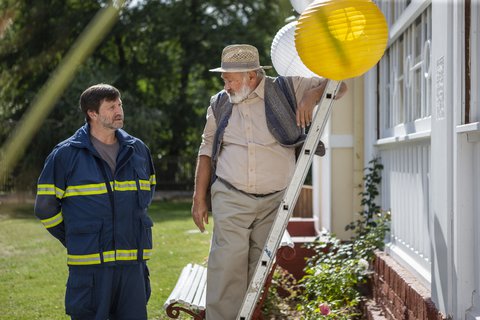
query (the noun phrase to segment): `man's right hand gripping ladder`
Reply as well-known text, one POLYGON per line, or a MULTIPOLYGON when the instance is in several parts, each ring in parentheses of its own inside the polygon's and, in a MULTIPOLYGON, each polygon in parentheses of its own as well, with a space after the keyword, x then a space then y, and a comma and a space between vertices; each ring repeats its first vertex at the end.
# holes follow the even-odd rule
POLYGON ((237 320, 251 320, 255 307, 261 294, 262 289, 267 276, 272 266, 283 234, 288 224, 289 219, 293 211, 301 189, 312 162, 314 153, 318 145, 332 109, 335 97, 340 87, 341 82, 329 80, 326 85, 326 88, 315 113, 302 149, 297 161, 296 167, 291 181, 285 192, 284 197, 278 209, 276 216, 254 274, 246 293, 237 320))

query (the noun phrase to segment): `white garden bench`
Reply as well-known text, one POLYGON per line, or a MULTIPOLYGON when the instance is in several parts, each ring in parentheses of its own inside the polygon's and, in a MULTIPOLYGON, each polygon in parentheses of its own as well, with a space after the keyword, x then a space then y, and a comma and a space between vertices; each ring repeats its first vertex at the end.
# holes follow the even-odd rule
MULTIPOLYGON (((205 301, 206 295, 206 285, 207 271, 206 267, 196 264, 188 264, 183 269, 174 288, 164 304, 164 309, 166 310, 167 316, 173 319, 178 319, 182 311, 192 316, 196 320, 201 320, 205 319, 206 305, 205 301)), ((288 232, 285 231, 278 251, 276 255, 276 260, 265 282, 263 293, 259 300, 254 313, 252 319, 260 318, 261 308, 266 297, 276 265, 281 260, 291 260, 295 255, 294 244, 288 232)))

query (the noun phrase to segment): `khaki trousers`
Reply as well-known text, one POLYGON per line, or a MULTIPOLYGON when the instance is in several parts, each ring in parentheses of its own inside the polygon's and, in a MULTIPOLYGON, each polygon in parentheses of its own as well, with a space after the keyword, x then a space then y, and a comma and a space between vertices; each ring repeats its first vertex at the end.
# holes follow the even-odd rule
POLYGON ((224 184, 217 179, 212 186, 212 207, 214 227, 210 252, 208 262, 207 277, 206 320, 232 320, 236 319, 249 283, 253 275, 282 198, 283 191, 262 197, 256 197, 246 194, 224 184))

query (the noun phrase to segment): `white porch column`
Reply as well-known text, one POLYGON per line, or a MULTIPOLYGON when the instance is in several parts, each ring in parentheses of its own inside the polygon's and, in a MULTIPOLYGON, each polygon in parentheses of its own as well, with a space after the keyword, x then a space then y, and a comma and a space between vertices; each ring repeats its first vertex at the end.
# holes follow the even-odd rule
POLYGON ((449 1, 432 1, 432 51, 431 70, 433 78, 432 85, 432 99, 431 162, 431 201, 432 219, 430 226, 432 237, 431 241, 432 249, 432 298, 440 311, 446 314, 451 314, 454 308, 455 286, 453 285, 454 279, 453 260, 454 256, 453 237, 454 230, 453 217, 453 139, 453 88, 456 81, 453 77, 453 15, 454 3, 449 1))

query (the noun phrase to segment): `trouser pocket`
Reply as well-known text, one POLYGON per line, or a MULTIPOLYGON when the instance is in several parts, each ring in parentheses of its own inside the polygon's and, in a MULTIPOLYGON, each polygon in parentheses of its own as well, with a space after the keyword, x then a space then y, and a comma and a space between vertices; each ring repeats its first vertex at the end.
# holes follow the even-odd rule
POLYGON ((145 215, 141 218, 140 225, 140 237, 139 241, 140 245, 140 249, 144 252, 139 252, 139 258, 145 260, 151 259, 150 258, 153 245, 152 236, 152 232, 153 222, 150 217, 145 215))
POLYGON ((146 298, 146 302, 148 302, 151 295, 151 286, 150 281, 149 270, 145 262, 144 264, 144 278, 145 284, 146 298))
POLYGON ((88 317, 92 317, 95 315, 94 279, 93 273, 87 274, 78 273, 71 270, 68 279, 66 287, 65 304, 66 313, 71 316, 81 318, 88 317))

